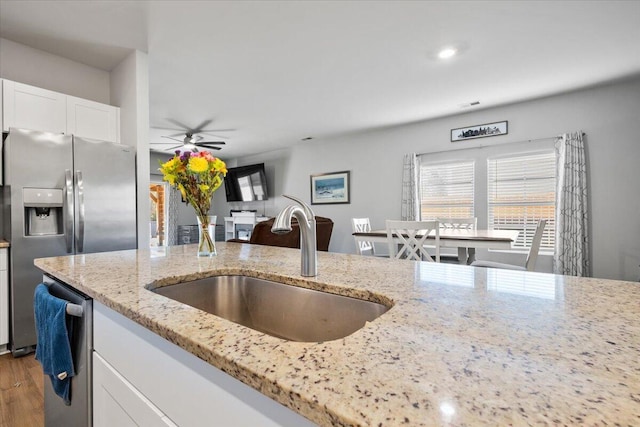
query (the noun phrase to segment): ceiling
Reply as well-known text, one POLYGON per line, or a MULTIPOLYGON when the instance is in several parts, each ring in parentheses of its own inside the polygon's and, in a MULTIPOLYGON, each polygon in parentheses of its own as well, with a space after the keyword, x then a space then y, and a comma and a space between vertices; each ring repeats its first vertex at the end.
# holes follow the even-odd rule
MULTIPOLYGON (((0 37, 106 70, 112 70, 133 48, 149 53, 150 126, 176 128, 172 120, 194 127, 210 119, 209 129, 232 129, 215 133, 227 143, 220 155, 232 157, 268 151, 297 144, 305 137, 319 139, 375 128, 398 125, 539 97, 607 82, 640 73, 640 1, 374 1, 233 1, 1 1, 0 6, 0 37), (460 53, 447 61, 436 59, 436 53, 444 46, 455 46, 460 53)), ((169 142, 160 136, 178 133, 170 130, 150 129, 151 142, 169 142)))

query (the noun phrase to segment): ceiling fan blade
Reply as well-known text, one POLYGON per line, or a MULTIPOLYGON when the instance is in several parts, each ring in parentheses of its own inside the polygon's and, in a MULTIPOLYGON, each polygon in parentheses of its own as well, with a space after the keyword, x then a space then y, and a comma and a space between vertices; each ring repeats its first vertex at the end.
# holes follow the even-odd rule
POLYGON ((227 144, 223 141, 199 141, 194 144, 199 145, 204 145, 208 144, 217 145, 225 145, 227 144))
POLYGON ((177 120, 169 118, 166 119, 166 120, 174 124, 180 128, 175 130, 188 130, 191 128, 177 120))
POLYGON ((191 129, 191 133, 193 133, 193 134, 201 132, 201 130, 211 123, 213 120, 211 119, 207 119, 209 120, 205 120, 199 125, 197 127, 193 129, 191 129))
POLYGON ((179 142, 183 142, 183 140, 181 140, 174 138, 170 136, 163 136, 161 137, 169 139, 179 142))
POLYGON ((180 144, 182 145, 178 145, 173 147, 166 148, 165 150, 170 150, 182 147, 184 146, 184 144, 180 144))
POLYGON ((238 129, 228 128, 226 129, 202 129, 198 132, 200 133, 215 132, 228 132, 235 131, 238 129))
POLYGON ((180 131, 184 131, 184 129, 175 128, 171 128, 158 126, 150 126, 151 129, 167 130, 180 131))
POLYGON ((215 150, 221 150, 221 147, 214 146, 202 145, 200 145, 200 144, 196 146, 200 147, 215 150))
POLYGON ((165 145, 174 144, 174 142, 165 142, 167 143, 159 142, 150 142, 150 145, 165 145))
POLYGON ((206 135, 210 137, 218 138, 231 139, 231 137, 230 136, 214 134, 215 133, 200 132, 200 134, 206 135))

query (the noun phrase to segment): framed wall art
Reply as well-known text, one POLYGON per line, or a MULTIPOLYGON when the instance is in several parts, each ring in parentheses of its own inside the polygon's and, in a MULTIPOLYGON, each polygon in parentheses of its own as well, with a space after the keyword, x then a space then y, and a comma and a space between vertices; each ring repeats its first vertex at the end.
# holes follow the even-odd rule
POLYGON ((310 179, 311 185, 311 204, 339 204, 350 203, 350 171, 335 172, 311 175, 310 179))
POLYGON ((451 142, 454 142, 463 140, 494 136, 505 135, 508 133, 508 121, 500 121, 502 122, 497 122, 473 126, 454 129, 451 130, 451 142))

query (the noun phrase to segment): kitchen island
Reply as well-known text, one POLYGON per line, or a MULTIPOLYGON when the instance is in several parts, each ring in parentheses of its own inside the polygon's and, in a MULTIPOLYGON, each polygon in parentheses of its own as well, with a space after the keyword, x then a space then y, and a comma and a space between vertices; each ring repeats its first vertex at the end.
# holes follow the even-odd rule
POLYGON ((319 425, 391 426, 396 425, 511 425, 544 424, 583 425, 640 425, 640 283, 477 268, 457 265, 382 259, 346 254, 318 253, 319 275, 310 279, 300 276, 300 250, 234 243, 218 243, 218 257, 197 259, 195 245, 38 259, 34 264, 46 273, 91 296, 95 300, 319 425), (378 302, 392 307, 388 312, 343 339, 317 343, 290 342, 250 329, 151 292, 148 288, 169 285, 216 275, 245 275, 378 302))

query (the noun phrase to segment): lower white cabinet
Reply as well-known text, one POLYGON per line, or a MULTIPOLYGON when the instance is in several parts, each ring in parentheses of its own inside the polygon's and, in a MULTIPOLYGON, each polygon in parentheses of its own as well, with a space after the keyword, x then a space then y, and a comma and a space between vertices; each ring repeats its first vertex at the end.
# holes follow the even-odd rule
POLYGON ((232 377, 122 315, 94 300, 94 359, 93 392, 94 396, 93 417, 95 426, 114 426, 141 425, 158 426, 175 425, 184 427, 237 426, 288 426, 303 427, 316 425, 307 419, 232 377))
POLYGON ((8 279, 7 264, 8 252, 8 248, 0 248, 0 347, 5 346, 9 340, 9 302, 8 279))
POLYGON ((94 352, 93 357, 93 427, 108 427, 117 426, 121 427, 154 426, 176 426, 168 418, 100 356, 94 352))

